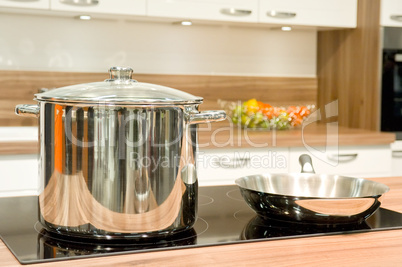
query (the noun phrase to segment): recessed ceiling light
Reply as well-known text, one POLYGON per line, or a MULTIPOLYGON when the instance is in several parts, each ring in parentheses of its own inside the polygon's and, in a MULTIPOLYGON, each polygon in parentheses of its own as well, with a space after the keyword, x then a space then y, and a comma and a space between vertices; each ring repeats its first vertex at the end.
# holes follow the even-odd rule
POLYGON ((190 26, 192 25, 192 21, 186 20, 182 21, 176 21, 172 23, 175 25, 190 26))
POLYGON ((293 29, 289 26, 284 26, 280 28, 282 29, 280 30, 285 31, 290 31, 293 29))
POLYGON ((181 21, 181 25, 186 26, 191 26, 192 24, 192 22, 190 21, 181 21))
POLYGON ((83 20, 90 20, 93 18, 89 15, 80 15, 75 17, 78 19, 83 20))

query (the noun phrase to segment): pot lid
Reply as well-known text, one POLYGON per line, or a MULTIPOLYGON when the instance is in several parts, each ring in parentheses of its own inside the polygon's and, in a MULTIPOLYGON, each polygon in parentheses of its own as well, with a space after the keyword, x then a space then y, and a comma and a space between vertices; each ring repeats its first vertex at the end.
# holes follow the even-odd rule
POLYGON ((140 104, 148 105, 159 104, 165 105, 170 104, 191 104, 202 103, 203 98, 189 94, 179 90, 164 86, 147 83, 138 82, 132 79, 133 70, 131 68, 113 67, 109 69, 110 78, 102 82, 98 82, 68 86, 50 90, 43 93, 35 94, 35 100, 44 101, 68 103, 107 104, 124 104, 128 105, 133 104, 137 105, 140 104))

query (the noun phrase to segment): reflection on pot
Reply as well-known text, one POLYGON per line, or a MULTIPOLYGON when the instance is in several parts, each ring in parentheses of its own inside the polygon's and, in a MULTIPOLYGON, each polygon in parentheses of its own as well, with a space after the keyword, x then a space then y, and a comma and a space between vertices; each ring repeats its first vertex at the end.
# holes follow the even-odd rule
POLYGON ((249 221, 243 230, 241 234, 240 239, 245 240, 267 238, 291 236, 304 235, 316 234, 325 233, 333 233, 368 229, 372 228, 365 222, 360 223, 342 224, 320 224, 310 223, 290 222, 271 219, 261 217, 257 215, 249 221))
POLYGON ((193 227, 185 231, 181 231, 175 234, 168 234, 163 237, 158 238, 152 237, 126 240, 122 239, 117 241, 111 240, 113 241, 70 238, 65 235, 61 235, 49 232, 43 229, 41 231, 38 235, 38 258, 42 259, 59 258, 71 257, 88 255, 93 255, 116 252, 124 252, 140 250, 192 245, 196 244, 197 234, 193 227))

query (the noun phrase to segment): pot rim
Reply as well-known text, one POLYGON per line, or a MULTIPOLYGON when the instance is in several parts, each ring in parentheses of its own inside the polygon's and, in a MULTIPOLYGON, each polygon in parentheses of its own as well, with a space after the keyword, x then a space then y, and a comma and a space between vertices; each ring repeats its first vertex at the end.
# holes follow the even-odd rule
POLYGON ((97 101, 89 101, 85 98, 81 99, 76 99, 62 98, 50 97, 35 95, 34 100, 39 102, 43 102, 61 104, 80 104, 92 106, 102 105, 129 106, 156 106, 154 105, 163 106, 191 105, 199 104, 203 104, 203 98, 192 100, 171 100, 168 102, 163 100, 155 99, 128 100, 128 99, 107 100, 97 101))

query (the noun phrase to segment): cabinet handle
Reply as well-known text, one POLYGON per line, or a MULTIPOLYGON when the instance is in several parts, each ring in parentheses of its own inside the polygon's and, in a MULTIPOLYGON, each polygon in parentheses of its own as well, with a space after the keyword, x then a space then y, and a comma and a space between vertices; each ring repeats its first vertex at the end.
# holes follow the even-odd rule
POLYGON ((273 10, 271 10, 267 12, 267 16, 275 18, 284 19, 288 19, 296 17, 296 13, 290 12, 284 12, 273 10))
POLYGON ((397 158, 401 158, 402 156, 402 150, 393 150, 392 153, 392 157, 397 158))
POLYGON ((250 158, 248 157, 239 157, 241 158, 236 158, 230 159, 229 163, 222 158, 220 158, 217 160, 220 167, 225 168, 241 168, 248 164, 250 160, 250 158))
POLYGON ((60 3, 71 5, 82 6, 94 6, 99 4, 99 1, 97 0, 60 0, 60 3))
POLYGON ((358 155, 358 153, 350 153, 348 154, 331 154, 327 155, 328 159, 335 161, 342 162, 347 162, 352 161, 356 159, 358 155))
POLYGON ((224 8, 220 10, 221 13, 225 15, 234 16, 248 16, 252 14, 252 12, 251 10, 247 10, 231 8, 224 8))
POLYGON ((402 15, 392 15, 391 14, 390 19, 395 21, 402 22, 402 15))

